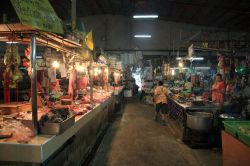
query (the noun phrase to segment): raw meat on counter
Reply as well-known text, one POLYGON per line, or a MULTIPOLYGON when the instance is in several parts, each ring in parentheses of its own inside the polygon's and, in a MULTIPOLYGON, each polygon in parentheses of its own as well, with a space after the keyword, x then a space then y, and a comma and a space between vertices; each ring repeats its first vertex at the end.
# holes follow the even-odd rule
MULTIPOLYGON (((21 111, 23 112, 19 112, 16 116, 16 119, 28 120, 32 120, 32 111, 21 111)), ((39 121, 41 117, 50 111, 50 109, 46 108, 39 108, 37 113, 38 115, 38 119, 39 121)))
MULTIPOLYGON (((93 101, 95 104, 99 104, 103 102, 108 99, 111 95, 111 93, 103 90, 95 90, 93 94, 93 101)), ((82 102, 83 104, 86 103, 90 103, 90 94, 87 95, 86 95, 82 98, 82 102)))
POLYGON ((93 108, 93 106, 89 104, 78 104, 80 105, 75 105, 70 107, 70 110, 74 112, 75 114, 79 115, 83 115, 88 112, 92 110, 93 108))
POLYGON ((5 136, 7 132, 11 137, 9 138, 5 138, 4 141, 6 142, 13 141, 17 141, 19 143, 27 143, 32 139, 34 135, 32 131, 33 130, 31 130, 20 122, 21 121, 13 120, 5 120, 7 121, 3 121, 0 125, 0 135, 5 133, 5 136))
POLYGON ((70 112, 68 108, 64 108, 62 109, 53 109, 46 114, 42 116, 40 120, 39 121, 41 125, 44 125, 45 122, 57 123, 61 123, 65 120, 70 117, 71 113, 70 115, 70 112))
POLYGON ((76 94, 75 93, 77 86, 77 82, 76 84, 77 78, 77 73, 76 69, 72 69, 71 73, 70 74, 69 80, 68 91, 68 95, 72 97, 73 98, 74 98, 76 94))
POLYGON ((89 104, 90 102, 90 96, 88 95, 84 96, 83 96, 81 100, 82 100, 81 103, 84 104, 89 104))

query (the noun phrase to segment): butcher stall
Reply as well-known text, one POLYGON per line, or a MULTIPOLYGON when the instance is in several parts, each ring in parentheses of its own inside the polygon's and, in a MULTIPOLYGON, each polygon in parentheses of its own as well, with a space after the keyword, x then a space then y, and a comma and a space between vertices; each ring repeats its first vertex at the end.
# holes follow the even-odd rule
MULTIPOLYGON (((108 85, 108 66, 104 64, 94 63, 91 59, 91 51, 82 49, 82 44, 62 37, 52 33, 36 30, 31 27, 20 24, 5 24, 0 26, 0 40, 5 44, 6 52, 4 55, 2 64, 3 80, 3 102, 0 106, 0 165, 81 165, 91 151, 98 138, 107 126, 110 116, 114 109, 117 99, 114 97, 113 88, 108 85), (25 95, 20 95, 22 86, 27 86, 25 95)), ((116 95, 120 95, 122 88, 116 86, 116 95)))

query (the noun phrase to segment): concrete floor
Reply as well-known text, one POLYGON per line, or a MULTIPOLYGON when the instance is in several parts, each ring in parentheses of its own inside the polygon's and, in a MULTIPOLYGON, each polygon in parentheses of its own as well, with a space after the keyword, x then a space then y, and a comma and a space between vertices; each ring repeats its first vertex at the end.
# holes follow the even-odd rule
POLYGON ((153 107, 140 103, 137 99, 133 98, 128 100, 123 111, 117 114, 118 116, 109 128, 101 144, 98 149, 96 154, 90 165, 93 166, 218 166, 222 165, 222 159, 220 150, 196 149, 191 149, 181 142, 181 132, 173 120, 168 120, 167 125, 163 126, 153 120, 154 115, 154 111, 153 107))

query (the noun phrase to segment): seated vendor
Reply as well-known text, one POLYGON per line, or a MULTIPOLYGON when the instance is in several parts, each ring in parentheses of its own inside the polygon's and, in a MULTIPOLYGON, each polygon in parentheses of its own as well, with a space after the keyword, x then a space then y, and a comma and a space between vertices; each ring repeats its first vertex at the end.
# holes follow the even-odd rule
POLYGON ((184 90, 192 90, 193 84, 191 82, 191 78, 188 78, 184 85, 184 90))
POLYGON ((212 86, 212 100, 213 102, 223 104, 224 102, 224 96, 226 88, 226 86, 223 80, 222 79, 222 75, 220 74, 216 74, 215 82, 212 86))
POLYGON ((199 82, 201 81, 197 81, 193 84, 192 91, 196 96, 201 95, 202 95, 204 90, 203 87, 203 85, 199 82))

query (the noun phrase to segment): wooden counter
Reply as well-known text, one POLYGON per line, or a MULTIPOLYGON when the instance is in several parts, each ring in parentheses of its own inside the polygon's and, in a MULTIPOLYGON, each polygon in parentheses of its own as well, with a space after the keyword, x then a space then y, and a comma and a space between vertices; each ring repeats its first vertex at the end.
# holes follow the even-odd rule
POLYGON ((234 137, 224 131, 222 131, 222 141, 223 159, 223 166, 249 166, 250 164, 250 147, 244 144, 234 137))
POLYGON ((27 102, 12 102, 8 103, 0 104, 0 108, 1 112, 0 113, 3 114, 10 115, 8 114, 13 114, 23 111, 31 110, 31 103, 27 102))
POLYGON ((108 115, 109 109, 113 108, 112 104, 114 103, 114 95, 101 104, 96 106, 93 110, 82 116, 77 117, 74 125, 70 128, 60 135, 39 135, 35 137, 27 144, 23 144, 12 142, 0 142, 0 165, 6 165, 10 164, 14 166, 15 165, 22 165, 23 163, 27 163, 27 165, 39 165, 42 163, 48 165, 61 165, 68 162, 74 165, 80 165, 82 161, 84 156, 90 151, 101 132, 105 129, 108 124, 108 115))

